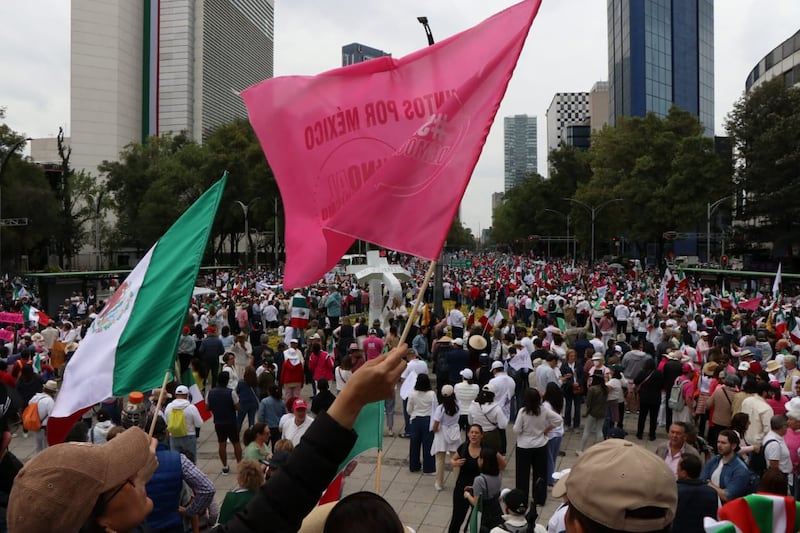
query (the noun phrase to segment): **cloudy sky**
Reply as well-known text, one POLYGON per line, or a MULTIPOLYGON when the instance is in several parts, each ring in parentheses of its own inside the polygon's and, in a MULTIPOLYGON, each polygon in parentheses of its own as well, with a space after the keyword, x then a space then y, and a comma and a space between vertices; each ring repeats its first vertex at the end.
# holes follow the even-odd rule
MULTIPOLYGON (((544 0, 461 206, 463 219, 475 232, 491 224, 490 193, 503 190, 503 116, 521 114, 538 115, 540 172, 545 172, 546 130, 544 115, 555 92, 588 91, 594 82, 607 79, 606 0, 544 0)), ((424 32, 416 17, 426 15, 437 41, 477 24, 495 12, 513 4, 515 0, 373 0, 368 2, 351 0, 276 0, 275 45, 275 75, 314 74, 341 65, 341 45, 356 41, 401 56, 427 45, 424 32)), ((4 29, 0 34, 0 105, 7 108, 6 121, 12 128, 33 137, 54 136, 62 125, 69 135, 69 0, 4 0, 0 2, 0 20, 4 29)), ((746 76, 760 58, 800 28, 800 0, 722 0, 715 3, 715 118, 717 134, 723 134, 724 118, 742 92, 746 76)))

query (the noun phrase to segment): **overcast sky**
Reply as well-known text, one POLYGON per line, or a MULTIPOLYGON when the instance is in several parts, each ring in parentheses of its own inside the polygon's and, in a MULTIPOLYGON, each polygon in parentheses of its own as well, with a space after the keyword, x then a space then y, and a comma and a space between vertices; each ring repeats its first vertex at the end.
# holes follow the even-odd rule
MULTIPOLYGON (((544 0, 462 203, 462 220, 476 232, 491 225, 491 193, 503 190, 503 116, 521 114, 538 115, 539 171, 545 172, 546 142, 545 112, 556 92, 588 91, 594 82, 607 79, 606 0, 544 0)), ((401 56, 427 45, 422 27, 415 17, 427 15, 435 38, 439 40, 470 27, 515 2, 511 0, 373 0, 368 2, 351 0, 276 0, 275 31, 275 75, 314 74, 341 65, 341 46, 356 41, 401 56)), ((0 105, 7 108, 6 122, 14 129, 33 137, 54 136, 62 125, 69 135, 69 0, 1 0, 0 5, 0 51, 0 105)), ((743 91, 745 79, 758 60, 800 28, 800 0, 722 0, 715 3, 715 121, 717 134, 724 134, 724 118, 743 91)))

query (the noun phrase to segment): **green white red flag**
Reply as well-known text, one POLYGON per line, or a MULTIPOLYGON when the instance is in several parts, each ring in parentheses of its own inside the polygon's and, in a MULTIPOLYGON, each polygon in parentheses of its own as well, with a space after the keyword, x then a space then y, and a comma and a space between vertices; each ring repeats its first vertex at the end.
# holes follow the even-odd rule
POLYGON ((295 328, 302 329, 306 329, 309 323, 310 313, 306 297, 299 293, 297 293, 292 297, 291 304, 291 318, 290 325, 295 328))
POLYGON ((199 269, 227 178, 227 173, 194 203, 152 247, 116 291, 94 321, 66 368, 63 383, 48 424, 48 441, 52 444, 62 442, 75 420, 88 408, 110 397, 123 397, 133 391, 145 391, 161 386, 166 371, 173 367, 176 349, 199 269))

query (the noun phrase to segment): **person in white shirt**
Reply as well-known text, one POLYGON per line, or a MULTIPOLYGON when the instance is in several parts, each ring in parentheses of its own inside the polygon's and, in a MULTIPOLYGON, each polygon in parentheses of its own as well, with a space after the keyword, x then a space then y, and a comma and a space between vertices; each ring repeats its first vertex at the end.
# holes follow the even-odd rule
MULTIPOLYGON (((415 376, 423 374, 428 374, 428 367, 425 361, 420 360, 417 353, 413 348, 409 348, 406 353, 407 365, 400 377, 401 386, 411 375, 415 376)), ((403 431, 399 436, 402 438, 410 438, 410 419, 407 407, 408 397, 403 399, 403 411, 405 426, 403 431)))
POLYGON ((494 361, 491 366, 493 377, 489 382, 495 388, 495 401, 500 404, 506 416, 510 418, 511 414, 511 407, 512 401, 515 397, 516 383, 505 371, 504 364, 499 361, 494 361))
POLYGON ((765 460, 768 468, 776 467, 788 478, 789 494, 794 494, 793 489, 794 480, 793 467, 788 447, 783 437, 787 432, 789 428, 789 422, 786 416, 782 415, 776 415, 771 417, 770 422, 770 431, 766 433, 762 442, 762 447, 765 460))
POLYGON ((185 436, 179 436, 170 435, 170 440, 169 444, 171 450, 181 452, 192 462, 196 464, 197 454, 197 431, 203 426, 203 421, 198 410, 189 400, 189 388, 184 385, 179 385, 175 391, 175 399, 166 406, 164 417, 169 424, 171 412, 174 410, 183 410, 184 416, 185 436))
POLYGON ((41 424, 41 429, 35 432, 35 453, 39 453, 48 447, 46 430, 49 417, 53 410, 54 406, 54 399, 58 390, 57 382, 53 380, 48 380, 43 386, 42 391, 34 395, 28 403, 28 405, 37 404, 38 413, 41 424))
POLYGON ((452 338, 463 338, 464 334, 465 316, 460 310, 461 304, 456 302, 453 308, 448 315, 447 323, 451 330, 452 338))
POLYGON ((301 398, 296 398, 293 403, 293 416, 287 417, 282 417, 280 424, 281 437, 292 441, 295 447, 299 445, 301 439, 314 419, 307 415, 307 404, 305 400, 301 398))
POLYGON ((547 445, 549 432, 560 426, 563 422, 561 416, 548 407, 542 405, 541 395, 535 389, 529 389, 525 392, 523 407, 518 413, 513 428, 514 432, 517 436, 516 453, 516 488, 522 490, 528 500, 531 481, 535 482, 538 478, 548 479, 548 456, 547 445))
POLYGON ((418 374, 414 388, 407 398, 407 408, 411 424, 410 428, 409 471, 416 472, 422 471, 424 475, 436 475, 436 463, 431 451, 433 440, 433 434, 431 430, 431 418, 437 405, 436 395, 432 388, 427 374, 418 374), (422 461, 420 461, 420 451, 422 455, 422 461))
POLYGON ((472 382, 474 376, 471 369, 465 368, 459 373, 463 380, 454 386, 454 393, 459 406, 460 415, 459 422, 460 429, 467 431, 469 425, 468 418, 468 411, 471 404, 477 396, 480 389, 478 385, 472 382))
POLYGON ((621 333, 626 335, 626 341, 627 339, 627 326, 628 320, 630 316, 630 311, 627 305, 620 302, 614 309, 614 315, 616 322, 616 328, 617 334, 621 333))

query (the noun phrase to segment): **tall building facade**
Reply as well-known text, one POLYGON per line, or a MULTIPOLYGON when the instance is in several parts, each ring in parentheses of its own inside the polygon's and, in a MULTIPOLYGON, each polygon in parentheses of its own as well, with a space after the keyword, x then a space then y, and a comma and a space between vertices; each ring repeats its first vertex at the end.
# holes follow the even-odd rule
POLYGON ((607 0, 609 80, 609 122, 613 125, 620 116, 645 116, 649 111, 664 117, 673 104, 697 116, 703 125, 707 136, 713 136, 714 124, 714 33, 713 0, 607 0))
POLYGON ((353 43, 342 46, 342 66, 346 66, 384 56, 391 56, 391 54, 359 43, 353 43))
POLYGON ((592 132, 599 130, 608 124, 609 110, 609 85, 607 81, 597 81, 592 87, 589 93, 589 110, 590 124, 592 132))
POLYGON ((102 160, 116 160, 121 150, 130 142, 140 142, 149 135, 185 131, 195 140, 202 141, 217 127, 238 117, 247 117, 246 108, 236 92, 273 75, 274 0, 143 0, 132 2, 106 2, 98 0, 71 0, 71 82, 71 131, 73 167, 95 173, 102 160))
POLYGON ((754 66, 747 78, 745 84, 745 89, 747 93, 759 85, 776 77, 782 77, 787 87, 800 85, 800 29, 795 34, 787 39, 771 51, 754 66))
POLYGON ((555 94, 546 112, 547 134, 547 148, 548 158, 550 152, 557 149, 560 143, 564 142, 568 144, 567 127, 575 125, 589 125, 589 92, 560 92, 555 94))
POLYGON ((538 171, 537 116, 519 115, 504 117, 504 188, 505 192, 518 185, 528 178, 530 174, 538 171))

